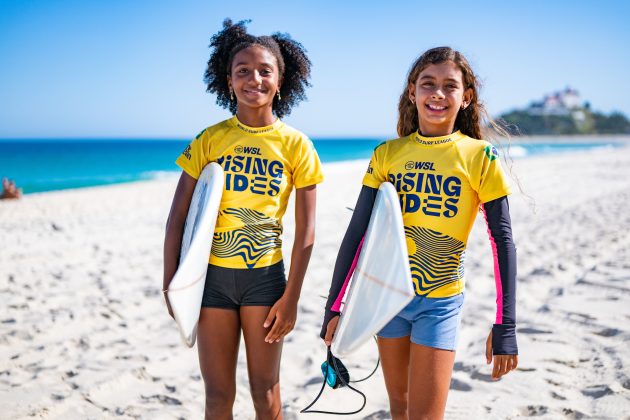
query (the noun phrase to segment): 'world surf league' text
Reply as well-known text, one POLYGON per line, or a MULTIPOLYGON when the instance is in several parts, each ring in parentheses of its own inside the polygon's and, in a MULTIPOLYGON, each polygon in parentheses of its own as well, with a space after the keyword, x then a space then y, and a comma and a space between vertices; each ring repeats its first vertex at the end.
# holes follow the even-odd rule
POLYGON ((260 157, 260 150, 257 148, 250 148, 246 147, 236 151, 239 153, 248 153, 248 155, 242 154, 234 155, 226 155, 217 159, 217 163, 222 166, 225 173, 225 190, 241 192, 248 190, 252 193, 262 195, 277 196, 280 192, 280 188, 284 166, 280 161, 267 159, 260 157))
MULTIPOLYGON (((462 186, 461 180, 455 176, 446 176, 429 172, 435 170, 433 162, 410 162, 405 163, 405 169, 411 171, 398 173, 388 174, 388 181, 394 185, 398 193, 402 210, 406 213, 414 213, 419 211, 428 216, 451 218, 458 214, 458 207, 462 186), (414 170, 418 172, 410 172, 414 170)), ((370 164, 368 174, 373 170, 370 164)))

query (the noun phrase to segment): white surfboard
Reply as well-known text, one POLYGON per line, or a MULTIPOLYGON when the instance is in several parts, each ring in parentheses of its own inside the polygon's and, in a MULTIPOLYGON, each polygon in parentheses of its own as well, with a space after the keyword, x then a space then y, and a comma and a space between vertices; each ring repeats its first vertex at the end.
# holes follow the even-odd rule
POLYGON ((203 170, 198 179, 191 201, 186 221, 181 245, 180 262, 176 273, 168 288, 167 294, 182 338, 187 346, 191 347, 195 344, 197 329, 213 236, 223 190, 224 180, 224 174, 220 165, 216 163, 209 163, 203 170))
POLYGON ((391 183, 386 182, 381 185, 377 194, 363 244, 349 287, 337 330, 333 339, 331 350, 335 356, 342 357, 352 353, 379 331, 413 299, 415 293, 412 281, 400 204, 396 190, 391 183))

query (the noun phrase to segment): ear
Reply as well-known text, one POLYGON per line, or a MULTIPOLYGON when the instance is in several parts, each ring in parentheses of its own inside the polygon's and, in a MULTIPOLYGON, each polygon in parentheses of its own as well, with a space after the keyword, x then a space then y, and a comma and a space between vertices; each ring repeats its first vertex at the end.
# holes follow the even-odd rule
POLYGON ((411 102, 413 102, 415 105, 415 84, 410 82, 408 85, 408 96, 411 102))
POLYGON ((232 88, 231 76, 229 75, 227 75, 227 79, 228 87, 231 88, 232 88))
POLYGON ((470 104, 473 98, 473 89, 469 88, 464 91, 462 105, 462 109, 463 109, 467 108, 470 104))

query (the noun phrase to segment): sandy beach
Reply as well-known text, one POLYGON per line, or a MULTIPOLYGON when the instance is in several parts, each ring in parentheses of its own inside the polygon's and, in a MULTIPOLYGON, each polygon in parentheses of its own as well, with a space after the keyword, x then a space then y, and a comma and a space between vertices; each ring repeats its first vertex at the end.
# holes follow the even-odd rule
MULTIPOLYGON (((174 322, 167 314, 161 293, 162 247, 165 223, 176 182, 176 178, 30 195, 16 201, 0 201, 0 418, 84 419, 89 418, 202 419, 204 398, 196 351, 182 345, 174 322)), ((548 419, 630 419, 630 175, 630 147, 532 157, 515 161, 513 168, 525 194, 516 187, 510 203, 519 264, 517 310, 520 363, 518 370, 498 381, 490 380, 491 367, 485 364, 484 344, 495 315, 495 296, 491 253, 483 217, 478 217, 468 245, 466 304, 446 414, 446 419, 507 419, 531 416, 548 419)), ((360 188, 366 161, 325 164, 326 182, 319 187, 316 245, 304 285, 296 329, 286 338, 282 363, 281 386, 286 419, 317 419, 334 417, 299 413, 319 392, 322 377, 319 366, 325 358, 325 348, 318 335, 335 257, 360 188)), ((368 395, 367 407, 354 419, 388 419, 388 402, 380 369, 371 379, 356 386, 368 395)), ((243 344, 237 371, 238 385, 234 414, 236 419, 254 419, 248 386, 243 344)), ((362 401, 347 389, 326 389, 316 408, 326 410, 351 410, 362 401)), ((370 343, 345 361, 354 379, 372 370, 377 358, 376 346, 370 343)), ((284 251, 288 267, 293 229, 292 206, 285 217, 284 251)))

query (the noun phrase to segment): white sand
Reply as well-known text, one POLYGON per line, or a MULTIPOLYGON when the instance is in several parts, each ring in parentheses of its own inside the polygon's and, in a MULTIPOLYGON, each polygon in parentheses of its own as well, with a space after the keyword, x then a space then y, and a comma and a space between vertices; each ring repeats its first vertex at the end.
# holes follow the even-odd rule
MULTIPOLYGON (((195 350, 181 344, 174 322, 167 315, 161 295, 162 245, 165 221, 175 185, 174 179, 32 195, 17 201, 0 201, 0 418, 158 418, 202 418, 203 389, 195 350)), ((536 200, 536 215, 520 192, 510 200, 519 261, 518 315, 520 356, 520 368, 498 382, 492 381, 482 352, 495 312, 492 264, 486 230, 480 216, 470 239, 467 258, 467 292, 464 317, 446 419, 498 419, 535 416, 542 418, 630 418, 630 170, 630 148, 540 157, 517 161, 515 167, 526 192, 536 200)), ((331 418, 327 416, 296 414, 314 398, 322 383, 319 368, 326 351, 318 335, 325 300, 336 253, 355 202, 366 162, 325 165, 327 180, 319 189, 317 242, 304 287, 296 329, 285 342, 281 381, 285 418, 331 418)), ((361 414, 349 418, 389 419, 381 371, 358 387, 368 395, 368 405, 361 414)), ((243 354, 239 355, 237 400, 234 409, 236 419, 253 419, 243 354)), ((318 409, 353 409, 361 400, 348 391, 326 388, 318 409)), ((378 353, 371 343, 346 362, 356 379, 373 368, 378 353)), ((289 256, 293 226, 291 208, 285 219, 285 255, 289 256)))

